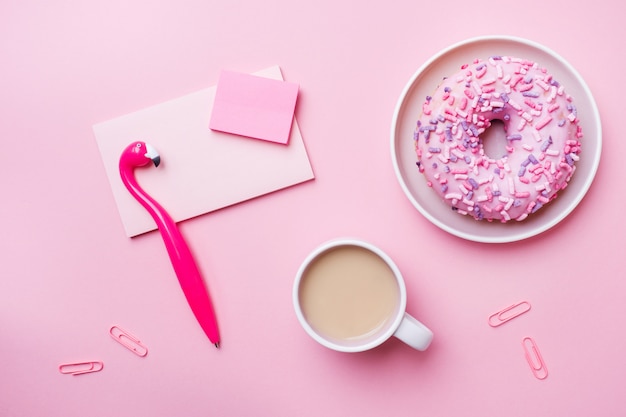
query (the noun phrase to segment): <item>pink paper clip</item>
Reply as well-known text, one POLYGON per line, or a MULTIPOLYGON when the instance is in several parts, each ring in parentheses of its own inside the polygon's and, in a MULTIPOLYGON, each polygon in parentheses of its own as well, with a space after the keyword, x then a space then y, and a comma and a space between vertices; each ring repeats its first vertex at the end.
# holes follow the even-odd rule
POLYGON ((139 339, 134 336, 126 331, 115 325, 110 328, 109 332, 112 338, 125 347, 140 357, 144 357, 148 354, 148 350, 146 346, 141 343, 139 339))
POLYGON ((489 316, 488 320, 488 324, 492 327, 496 327, 501 325, 527 312, 531 309, 530 303, 526 301, 521 301, 497 312, 489 316))
POLYGON ((547 378, 548 374, 548 370, 546 365, 534 340, 530 337, 525 337, 522 342, 524 348, 525 356, 527 361, 530 366, 534 376, 538 379, 542 380, 547 378))
POLYGON ((59 371, 63 374, 70 374, 75 376, 83 374, 97 372, 103 370, 103 362, 99 361, 90 361, 88 362, 83 362, 63 364, 59 365, 59 371))

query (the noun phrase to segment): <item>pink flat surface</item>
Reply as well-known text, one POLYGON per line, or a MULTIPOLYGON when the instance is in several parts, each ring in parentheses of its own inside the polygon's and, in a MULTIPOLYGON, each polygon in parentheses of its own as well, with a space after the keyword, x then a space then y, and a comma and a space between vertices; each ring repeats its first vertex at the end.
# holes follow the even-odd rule
MULTIPOLYGON (((626 59, 619 51, 626 32, 617 3, 583 2, 571 8, 557 2, 500 3, 447 1, 443 20, 437 17, 435 4, 411 1, 372 3, 356 2, 228 1, 90 2, 11 0, 0 3, 0 187, 3 197, 0 212, 4 225, 0 240, 0 411, 2 417, 43 416, 384 416, 616 416, 624 414, 623 385, 626 373, 626 336, 619 325, 626 314, 626 280, 623 171, 626 143, 622 138, 620 82, 626 59), (396 179, 390 156, 390 124, 399 95, 415 70, 441 49, 467 38, 491 34, 525 37, 555 50, 578 70, 594 95, 602 118, 603 152, 596 178, 581 203, 559 224, 536 237, 506 244, 485 244, 460 239, 433 225, 411 205, 396 179), (223 339, 220 351, 211 345, 194 320, 176 280, 158 232, 127 238, 91 125, 216 85, 222 68, 248 73, 277 64, 287 80, 300 84, 296 117, 316 179, 182 222, 180 226, 211 289, 223 339), (435 339, 427 352, 416 352, 395 339, 366 354, 341 354, 320 347, 299 326, 290 300, 294 276, 303 258, 322 241, 348 235, 371 241, 393 257, 406 278, 408 311, 435 331, 435 339), (536 342, 550 375, 538 381, 526 361, 522 341, 527 335, 536 342), (144 358, 134 354, 111 338, 107 331, 115 324, 137 336, 150 352, 144 358), (487 324, 488 316, 524 299, 533 309, 495 329, 487 324), (76 376, 60 374, 60 363, 103 361, 101 372, 76 376)), ((256 144, 279 145, 241 138, 256 144)))
POLYGON ((293 119, 299 86, 295 83, 224 70, 220 75, 214 102, 210 118, 209 127, 214 130, 241 135, 253 138, 284 144, 288 143, 293 119))

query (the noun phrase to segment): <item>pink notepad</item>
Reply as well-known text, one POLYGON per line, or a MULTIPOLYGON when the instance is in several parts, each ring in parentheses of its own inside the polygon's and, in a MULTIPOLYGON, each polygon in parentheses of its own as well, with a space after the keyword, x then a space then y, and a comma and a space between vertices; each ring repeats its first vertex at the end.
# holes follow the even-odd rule
POLYGON ((299 84, 229 71, 222 71, 218 82, 214 105, 209 125, 211 129, 284 144, 288 143, 289 139, 298 92, 299 84))
MULTIPOLYGON (((161 166, 135 170, 137 179, 144 189, 158 201, 176 221, 184 220, 303 182, 315 178, 313 173, 296 120, 293 117, 287 146, 260 140, 253 140, 209 129, 209 119, 213 109, 216 87, 212 87, 92 126, 104 165, 127 236, 134 236, 156 229, 154 221, 141 205, 128 192, 119 178, 118 163, 121 152, 131 141, 142 140, 153 145, 161 155, 161 166)), ((283 80, 279 66, 275 66, 254 74, 276 80, 283 80)))

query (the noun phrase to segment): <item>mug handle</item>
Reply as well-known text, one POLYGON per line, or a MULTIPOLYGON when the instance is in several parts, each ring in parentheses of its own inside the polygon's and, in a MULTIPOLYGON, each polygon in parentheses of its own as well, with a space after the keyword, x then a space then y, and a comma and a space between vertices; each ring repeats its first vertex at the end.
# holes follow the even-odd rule
POLYGON ((433 332, 423 324, 409 314, 405 312, 403 318, 395 332, 394 336, 413 348, 421 351, 425 351, 431 343, 433 338, 433 332))

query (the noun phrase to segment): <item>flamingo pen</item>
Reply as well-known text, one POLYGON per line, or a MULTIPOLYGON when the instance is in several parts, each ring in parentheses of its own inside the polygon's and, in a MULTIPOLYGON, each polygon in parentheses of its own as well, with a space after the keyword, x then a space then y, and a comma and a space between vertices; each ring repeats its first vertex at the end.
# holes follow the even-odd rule
POLYGON ((174 269, 187 300, 197 320, 212 343, 219 348, 220 338, 212 303, 198 268, 188 247, 175 222, 161 206, 158 202, 145 192, 139 185, 134 175, 135 168, 147 166, 151 163, 158 167, 160 163, 160 157, 156 150, 147 143, 138 141, 131 144, 124 150, 120 157, 119 168, 122 181, 130 193, 149 213, 153 218, 161 234, 174 269))

